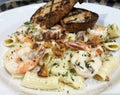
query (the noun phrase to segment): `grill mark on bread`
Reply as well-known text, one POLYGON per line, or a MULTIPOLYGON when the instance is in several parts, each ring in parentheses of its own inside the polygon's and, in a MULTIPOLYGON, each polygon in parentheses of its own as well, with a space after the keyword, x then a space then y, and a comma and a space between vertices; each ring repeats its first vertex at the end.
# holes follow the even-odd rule
POLYGON ((89 21, 91 19, 92 15, 92 13, 88 11, 82 10, 77 10, 73 9, 72 12, 69 13, 63 20, 65 24, 74 23, 81 23, 84 22, 82 23, 89 21), (77 21, 77 19, 78 19, 78 20, 77 21))
POLYGON ((67 32, 77 32, 87 30, 88 28, 92 28, 95 24, 97 21, 99 16, 97 16, 99 15, 95 13, 85 9, 79 8, 73 8, 72 10, 66 17, 61 20, 61 24, 67 32), (82 20, 83 18, 83 22, 82 20))
POLYGON ((59 22, 64 16, 70 12, 76 2, 76 0, 54 0, 52 1, 51 1, 42 7, 37 10, 33 15, 31 18, 31 23, 35 24, 39 24, 42 28, 49 28, 53 26, 59 22))
POLYGON ((70 2, 69 0, 64 0, 66 1, 62 0, 61 6, 66 5, 67 3, 71 3, 70 2))
POLYGON ((49 14, 51 14, 54 2, 54 0, 52 0, 52 4, 51 5, 49 14))

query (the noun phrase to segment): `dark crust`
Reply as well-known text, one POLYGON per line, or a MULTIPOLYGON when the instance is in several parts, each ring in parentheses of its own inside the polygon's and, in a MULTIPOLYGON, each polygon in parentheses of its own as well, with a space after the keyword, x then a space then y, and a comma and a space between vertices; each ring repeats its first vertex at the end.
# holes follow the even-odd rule
POLYGON ((35 16, 40 14, 43 12, 41 12, 44 8, 46 6, 44 6, 40 8, 35 12, 31 18, 31 22, 35 24, 39 24, 42 28, 49 28, 53 26, 59 22, 65 15, 69 13, 75 4, 76 2, 76 0, 62 0, 63 3, 59 3, 63 5, 59 5, 57 9, 56 7, 56 10, 46 14, 44 17, 38 17, 36 18, 35 16), (65 1, 69 1, 70 2, 65 2, 65 1))
POLYGON ((61 23, 63 27, 64 27, 66 31, 71 32, 75 32, 87 30, 88 28, 92 28, 95 24, 97 21, 99 17, 99 15, 98 14, 85 9, 78 8, 74 8, 74 10, 80 10, 90 12, 92 15, 91 19, 89 21, 82 23, 69 23, 65 24, 62 19, 61 22, 61 23))

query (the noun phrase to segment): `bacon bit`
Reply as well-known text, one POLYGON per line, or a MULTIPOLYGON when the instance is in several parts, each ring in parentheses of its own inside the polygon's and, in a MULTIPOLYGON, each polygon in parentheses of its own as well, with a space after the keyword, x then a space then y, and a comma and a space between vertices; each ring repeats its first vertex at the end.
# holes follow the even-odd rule
POLYGON ((44 47, 47 48, 51 48, 52 47, 52 43, 49 41, 48 41, 44 43, 44 47))
POLYGON ((107 75, 105 81, 109 81, 110 80, 108 76, 107 75))
POLYGON ((92 46, 94 48, 95 46, 96 48, 98 44, 100 44, 99 36, 94 36, 92 39, 87 42, 87 44, 92 46))
POLYGON ((103 51, 99 49, 97 49, 96 51, 100 56, 103 52, 103 51))
POLYGON ((51 36, 52 32, 47 32, 43 34, 43 40, 48 41, 50 40, 52 35, 51 36))
POLYGON ((40 46, 36 49, 39 51, 45 50, 46 49, 42 46, 40 46))
POLYGON ((38 46, 39 45, 35 42, 33 42, 32 45, 32 49, 36 49, 38 46))
POLYGON ((48 66, 44 64, 43 64, 37 74, 39 75, 37 76, 44 77, 48 77, 48 66))
POLYGON ((25 37, 24 42, 32 42, 31 36, 29 35, 25 37))
POLYGON ((62 57, 64 54, 66 50, 66 47, 63 41, 59 40, 55 42, 57 42, 57 45, 52 48, 53 53, 57 56, 60 57, 62 57))
POLYGON ((66 35, 63 31, 63 33, 54 33, 50 31, 43 34, 43 40, 48 41, 53 40, 57 40, 64 39, 66 35))
POLYGON ((21 58, 17 58, 16 57, 15 62, 18 63, 23 60, 21 58))

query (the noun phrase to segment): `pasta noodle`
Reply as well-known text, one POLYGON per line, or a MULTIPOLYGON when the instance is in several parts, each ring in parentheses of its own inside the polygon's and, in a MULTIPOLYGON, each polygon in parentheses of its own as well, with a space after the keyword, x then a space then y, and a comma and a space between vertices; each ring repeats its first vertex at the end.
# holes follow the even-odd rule
POLYGON ((59 87, 59 79, 58 81, 59 77, 53 76, 46 78, 42 77, 38 77, 36 73, 28 72, 27 72, 24 77, 22 83, 23 86, 29 88, 38 89, 47 90, 58 89, 59 87))
POLYGON ((84 79, 82 77, 78 76, 72 76, 74 75, 70 76, 72 75, 68 75, 68 77, 60 77, 60 79, 59 80, 64 83, 76 89, 81 89, 83 87, 83 83, 84 79))
POLYGON ((113 56, 109 56, 108 59, 107 57, 103 63, 103 65, 94 77, 95 79, 104 81, 105 79, 106 81, 106 76, 107 78, 114 68, 115 69, 120 63, 120 62, 117 58, 113 56))
POLYGON ((12 77, 16 79, 23 79, 24 78, 24 74, 13 74, 12 77))
POLYGON ((62 74, 68 71, 67 69, 63 68, 63 66, 59 66, 55 65, 57 66, 53 66, 51 70, 51 72, 53 75, 57 75, 62 74))
POLYGON ((8 47, 13 46, 16 44, 17 40, 16 36, 12 36, 4 40, 4 45, 8 47))
POLYGON ((41 61, 40 60, 40 65, 45 64, 43 63, 48 64, 49 64, 49 63, 53 56, 53 54, 51 50, 52 49, 47 49, 45 52, 45 53, 41 61))
POLYGON ((111 24, 113 25, 109 25, 108 28, 108 36, 111 38, 115 38, 120 36, 120 30, 116 24, 111 24))
POLYGON ((120 47, 120 45, 118 43, 114 42, 107 42, 109 43, 104 43, 104 47, 109 50, 112 51, 117 51, 120 47))

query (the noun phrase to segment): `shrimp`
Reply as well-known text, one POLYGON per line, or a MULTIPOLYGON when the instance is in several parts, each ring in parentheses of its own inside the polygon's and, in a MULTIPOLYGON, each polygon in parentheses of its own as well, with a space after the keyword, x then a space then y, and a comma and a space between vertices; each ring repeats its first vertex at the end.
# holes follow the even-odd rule
POLYGON ((98 71, 102 65, 102 64, 99 54, 94 50, 87 51, 81 50, 78 51, 80 52, 75 53, 71 59, 71 63, 74 69, 75 69, 77 74, 86 78, 94 76, 98 71))
POLYGON ((35 26, 28 26, 30 27, 23 25, 19 27, 13 35, 15 35, 18 41, 23 43, 26 42, 31 42, 37 38, 39 38, 41 41, 42 37, 40 36, 41 32, 40 30, 39 32, 39 28, 41 27, 35 26))
POLYGON ((19 27, 14 34, 14 36, 15 34, 17 38, 20 42, 24 42, 25 40, 24 32, 28 30, 28 27, 27 27, 23 25, 19 27))
POLYGON ((69 41, 65 43, 66 45, 67 46, 72 49, 75 50, 89 50, 89 48, 85 43, 81 41, 75 42, 69 42, 69 41))
POLYGON ((39 62, 42 57, 43 57, 45 51, 44 47, 41 46, 39 47, 38 48, 36 51, 32 49, 31 48, 26 46, 27 47, 15 47, 9 50, 6 55, 4 61, 5 59, 5 66, 7 70, 10 74, 22 74, 26 73, 26 72, 31 70, 35 68, 39 62))
POLYGON ((95 25, 93 29, 89 29, 87 30, 88 34, 87 35, 88 39, 87 44, 92 46, 93 47, 97 47, 98 44, 101 45, 103 41, 104 43, 105 39, 109 39, 108 38, 107 34, 108 35, 107 31, 107 27, 96 25, 95 25))
POLYGON ((94 41, 98 40, 98 41, 102 39, 100 38, 104 38, 107 37, 108 33, 107 32, 107 27, 101 26, 96 25, 94 28, 95 29, 88 29, 89 36, 89 40, 94 40, 94 41))

